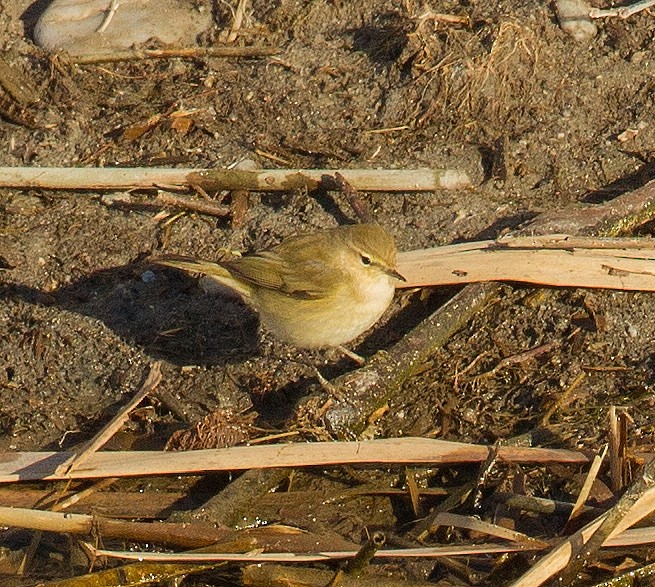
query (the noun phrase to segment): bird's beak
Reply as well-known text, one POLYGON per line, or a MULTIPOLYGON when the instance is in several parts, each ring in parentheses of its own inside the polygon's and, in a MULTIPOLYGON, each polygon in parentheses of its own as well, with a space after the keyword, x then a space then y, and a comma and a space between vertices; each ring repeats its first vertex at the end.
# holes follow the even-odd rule
POLYGON ((385 270, 385 273, 390 276, 393 277, 398 280, 406 283, 406 279, 399 272, 392 268, 390 268, 385 270))

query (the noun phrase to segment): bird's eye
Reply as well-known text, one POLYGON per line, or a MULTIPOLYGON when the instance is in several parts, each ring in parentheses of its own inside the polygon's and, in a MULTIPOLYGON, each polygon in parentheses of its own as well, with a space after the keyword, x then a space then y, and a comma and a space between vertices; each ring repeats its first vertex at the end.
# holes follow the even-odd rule
POLYGON ((367 256, 363 255, 361 255, 360 259, 363 265, 367 266, 371 264, 371 258, 367 256))

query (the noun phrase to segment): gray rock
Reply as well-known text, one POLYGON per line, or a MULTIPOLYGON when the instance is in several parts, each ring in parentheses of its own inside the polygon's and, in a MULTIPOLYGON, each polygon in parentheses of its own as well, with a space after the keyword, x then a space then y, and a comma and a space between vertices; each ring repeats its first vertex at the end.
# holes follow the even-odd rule
POLYGON ((597 27, 590 17, 591 8, 588 3, 583 0, 557 0, 555 4, 561 29, 572 37, 577 41, 582 42, 586 41, 594 37, 597 33, 597 27))
POLYGON ((119 49, 126 49, 154 38, 164 45, 185 46, 194 45, 199 34, 209 29, 212 24, 212 12, 207 0, 200 3, 186 0, 94 0, 54 0, 39 18, 34 30, 34 38, 37 44, 47 50, 64 50, 72 55, 93 55, 119 49))

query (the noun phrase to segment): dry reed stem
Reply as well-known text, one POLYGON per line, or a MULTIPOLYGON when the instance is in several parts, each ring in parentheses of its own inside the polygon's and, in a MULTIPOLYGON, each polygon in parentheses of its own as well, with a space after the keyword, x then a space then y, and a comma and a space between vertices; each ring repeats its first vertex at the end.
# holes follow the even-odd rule
POLYGON ((546 235, 542 237, 517 238, 512 241, 485 241, 403 252, 398 255, 398 271, 408 280, 400 287, 410 287, 497 281, 512 281, 562 287, 583 287, 628 290, 655 291, 655 242, 649 238, 641 240, 641 248, 634 249, 640 239, 626 239, 622 244, 620 239, 612 239, 605 243, 597 238, 568 237, 563 235, 546 235), (608 244, 618 248, 607 248, 608 244))
MULTIPOLYGON (((71 458, 71 452, 0 452, 0 482, 12 482, 28 480, 44 480, 176 474, 191 474, 214 471, 230 471, 268 468, 365 463, 376 464, 456 464, 485 461, 489 452, 488 446, 412 437, 405 437, 358 442, 330 442, 294 443, 259 446, 241 446, 218 449, 173 452, 143 451, 104 451, 92 453, 84 465, 70 471, 65 475, 56 472, 57 468, 71 458)), ((498 450, 498 460, 510 462, 532 462, 585 463, 590 460, 584 453, 569 450, 512 446, 501 446, 498 450)))
POLYGON ((431 531, 433 531, 439 526, 448 526, 466 529, 519 543, 531 547, 546 548, 549 544, 539 539, 533 538, 523 533, 491 523, 483 521, 476 517, 459 515, 447 512, 439 512, 433 517, 431 531))
MULTIPOLYGON (((0 525, 40 531, 67 533, 78 535, 98 535, 105 539, 116 539, 157 543, 188 549, 197 548, 221 542, 239 540, 250 543, 253 548, 279 549, 280 536, 285 536, 285 552, 311 552, 334 539, 329 537, 324 540, 320 534, 311 534, 297 529, 274 526, 237 530, 218 528, 211 524, 161 522, 155 525, 147 522, 136 522, 84 514, 75 514, 14 507, 0 507, 0 525)), ((511 530, 470 517, 440 512, 435 520, 438 524, 469 529, 517 543, 518 549, 541 550, 548 547, 548 543, 511 530)), ((655 543, 655 526, 625 530, 605 540, 603 547, 624 547, 655 543)), ((488 545, 453 545, 454 551, 429 548, 425 549, 420 548, 398 551, 412 557, 440 556, 455 552, 462 554, 484 553, 488 545)), ((492 545, 493 552, 505 552, 503 545, 492 545)), ((389 551, 385 551, 379 556, 393 556, 389 551)), ((509 550, 518 550, 510 545, 509 550)), ((346 551, 352 555, 357 551, 346 551)))
POLYGON ((151 189, 161 186, 199 186, 207 191, 234 190, 262 191, 267 192, 322 188, 332 190, 340 189, 333 177, 338 171, 354 189, 362 191, 385 191, 394 192, 437 191, 443 189, 461 189, 471 187, 472 181, 466 172, 455 169, 278 169, 243 170, 234 168, 229 170, 219 169, 123 168, 70 168, 0 167, 0 187, 58 189, 94 191, 98 190, 151 189))
MULTIPOLYGON (((327 551, 311 553, 300 553, 250 552, 242 554, 228 553, 165 553, 122 551, 114 551, 95 548, 87 544, 86 548, 96 556, 104 556, 129 560, 137 560, 167 562, 208 562, 223 561, 246 562, 325 562, 350 558, 357 554, 358 550, 346 551, 327 551)), ((380 549, 375 554, 375 558, 396 558, 400 557, 415 558, 432 558, 450 556, 462 556, 480 554, 495 554, 524 551, 537 550, 538 549, 509 544, 486 544, 482 545, 466 545, 400 549, 380 549)))
POLYGON ((65 477, 69 473, 82 465, 106 443, 114 434, 120 430, 123 425, 128 419, 133 409, 158 386, 162 378, 161 371, 161 361, 156 361, 151 367, 147 376, 135 396, 124 406, 120 410, 111 421, 96 434, 87 444, 84 449, 60 465, 56 470, 56 474, 65 477))
POLYGON ((535 587, 547 581, 554 575, 559 573, 558 583, 565 585, 571 583, 582 569, 591 559, 599 548, 611 538, 615 538, 622 532, 640 520, 655 511, 655 459, 653 459, 643 469, 637 479, 612 508, 572 535, 541 559, 526 573, 510 587, 535 587))
POLYGON ((608 415, 609 423, 609 429, 608 433, 609 443, 609 457, 611 488, 614 493, 619 493, 625 486, 628 468, 627 459, 627 434, 628 416, 625 410, 617 410, 616 406, 610 406, 608 415))
POLYGON ((597 477, 601 466, 604 461, 608 451, 608 445, 605 445, 598 455, 595 456, 589 470, 579 494, 568 518, 565 528, 565 532, 579 516, 582 511, 591 491, 593 484, 597 477))

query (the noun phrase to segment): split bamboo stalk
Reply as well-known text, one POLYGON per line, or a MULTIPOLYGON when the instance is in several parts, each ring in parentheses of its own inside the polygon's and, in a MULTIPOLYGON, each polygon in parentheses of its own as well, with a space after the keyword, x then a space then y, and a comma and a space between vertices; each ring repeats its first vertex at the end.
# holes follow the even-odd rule
MULTIPOLYGON (((363 463, 405 464, 410 463, 425 464, 464 463, 485 461, 490 450, 489 446, 412 437, 356 442, 331 442, 297 443, 172 452, 168 451, 106 451, 94 453, 82 466, 65 474, 57 474, 56 469, 73 455, 69 452, 44 452, 0 453, 0 482, 111 477, 140 476, 155 474, 177 474, 284 467, 311 466, 363 463)), ((531 462, 586 463, 590 459, 581 452, 559 449, 501 446, 498 453, 498 459, 513 462, 531 462)))
POLYGON ((548 235, 541 237, 519 237, 497 241, 485 241, 466 243, 399 253, 398 270, 408 280, 400 287, 411 287, 497 281, 511 281, 561 287, 603 288, 638 291, 655 291, 655 243, 652 239, 576 237, 565 235, 548 235))

